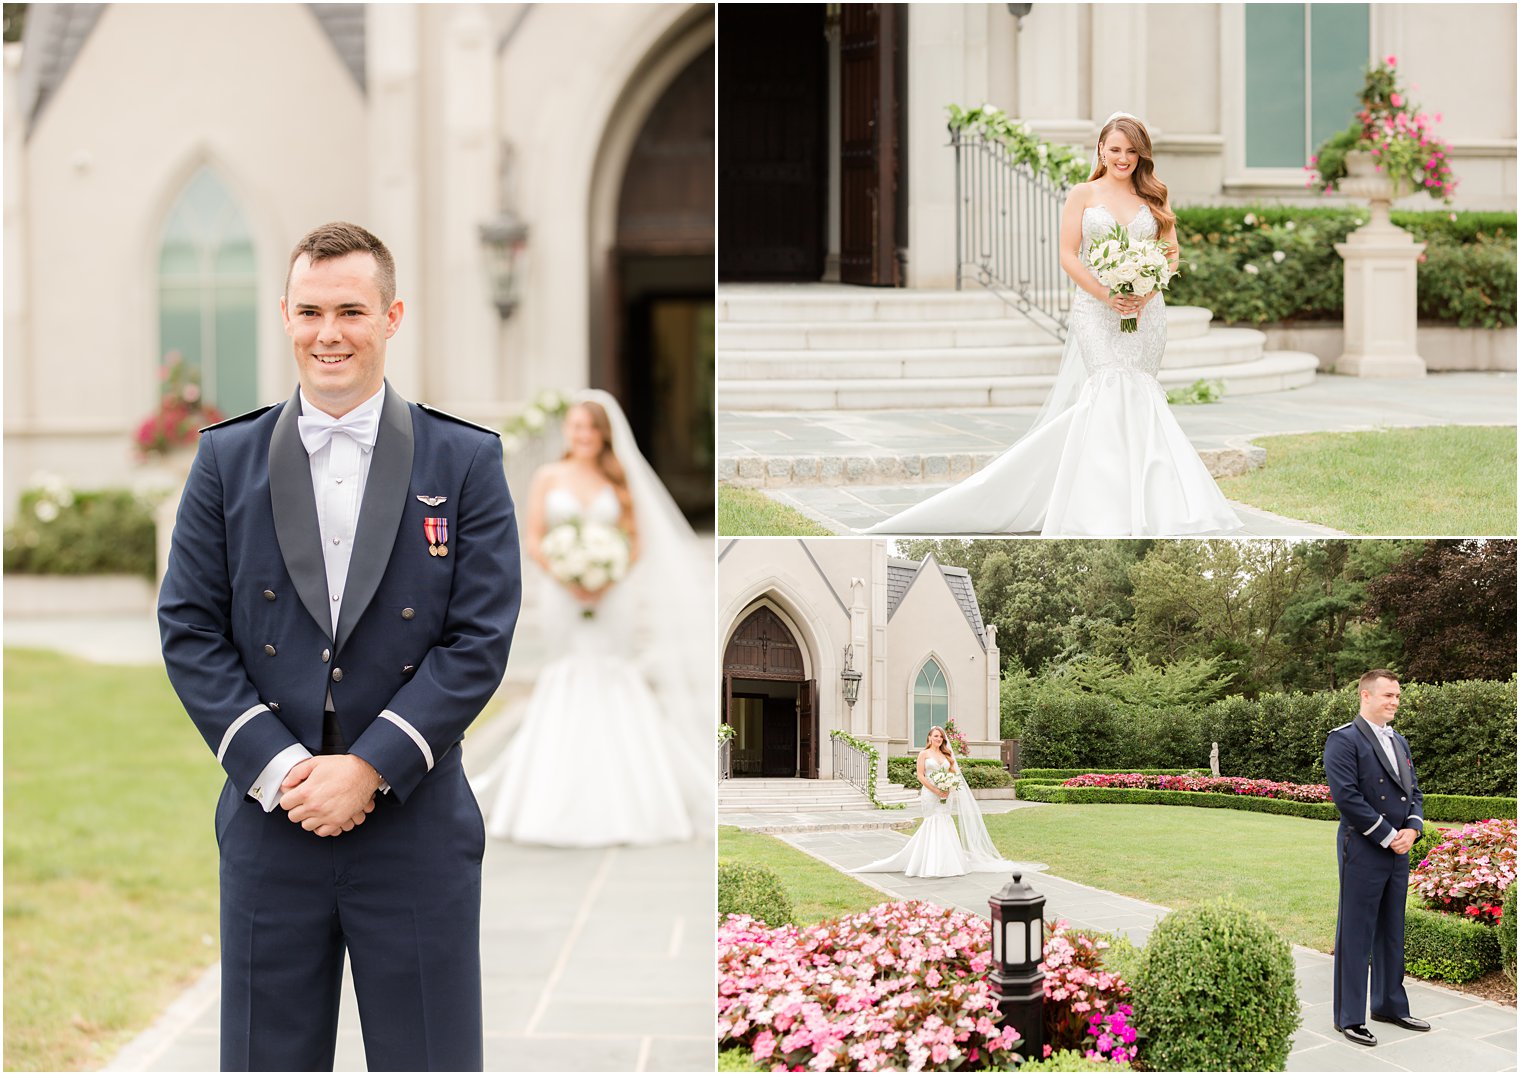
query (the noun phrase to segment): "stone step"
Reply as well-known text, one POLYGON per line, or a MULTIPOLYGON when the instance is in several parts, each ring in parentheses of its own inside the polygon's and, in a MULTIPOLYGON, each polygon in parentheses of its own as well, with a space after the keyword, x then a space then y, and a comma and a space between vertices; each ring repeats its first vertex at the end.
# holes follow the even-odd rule
MULTIPOLYGON (((1003 318, 892 320, 865 320, 728 321, 718 324, 719 347, 727 363, 749 351, 868 351, 960 348, 967 347, 1059 346, 1059 341, 1037 323, 1005 309, 1003 318)), ((1201 337, 1208 331, 1212 314, 1201 307, 1167 307, 1167 333, 1170 341, 1201 337)), ((730 377, 727 364, 719 367, 730 377)))
POLYGON ((961 320, 979 319, 996 320, 1009 317, 1009 306, 992 293, 979 290, 964 291, 875 288, 822 284, 778 285, 725 283, 718 291, 717 316, 720 323, 755 322, 785 323, 798 322, 961 320))
MULTIPOLYGON (((1010 347, 971 346, 917 349, 806 352, 789 350, 724 352, 720 357, 721 387, 725 392, 748 381, 775 380, 858 380, 874 382, 913 379, 947 380, 961 377, 981 381, 999 377, 1043 375, 1053 378, 1059 367, 1063 346, 1055 343, 1010 347)), ((1162 369, 1182 369, 1246 364, 1262 357, 1265 334, 1250 328, 1216 328, 1201 336, 1169 339, 1162 361, 1162 369)))
MULTIPOLYGON (((729 411, 768 411, 1037 406, 1043 402, 1054 380, 1054 363, 1045 372, 1014 375, 986 375, 979 377, 850 377, 762 378, 720 381, 720 408, 729 411)), ((1231 350, 1220 352, 1221 362, 1206 361, 1209 356, 1194 356, 1200 364, 1169 368, 1165 363, 1157 376, 1165 389, 1189 385, 1199 379, 1223 381, 1226 396, 1280 391, 1312 383, 1318 363, 1315 356, 1299 352, 1270 352, 1250 360, 1231 350)))

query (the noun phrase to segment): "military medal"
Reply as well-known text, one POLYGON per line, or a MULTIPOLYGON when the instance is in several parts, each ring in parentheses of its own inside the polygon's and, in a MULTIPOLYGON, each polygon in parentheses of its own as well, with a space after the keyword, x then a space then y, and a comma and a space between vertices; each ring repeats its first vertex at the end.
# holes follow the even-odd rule
POLYGON ((424 519, 424 527, 429 546, 430 555, 437 556, 448 556, 448 522, 446 518, 436 517, 429 517, 424 519))

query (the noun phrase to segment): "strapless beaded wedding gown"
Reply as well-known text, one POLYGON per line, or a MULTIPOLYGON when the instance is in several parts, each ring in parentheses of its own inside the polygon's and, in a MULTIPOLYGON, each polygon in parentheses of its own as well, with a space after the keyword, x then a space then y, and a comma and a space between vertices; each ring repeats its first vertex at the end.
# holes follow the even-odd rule
MULTIPOLYGON (((577 847, 659 843, 689 839, 696 835, 693 819, 712 796, 710 768, 692 755, 686 737, 667 727, 666 714, 632 656, 633 615, 629 588, 616 583, 595 606, 595 617, 585 618, 582 604, 560 585, 546 582, 535 631, 558 647, 559 655, 542 668, 519 726, 504 752, 475 783, 495 796, 486 812, 489 835, 524 843, 577 847)), ((555 488, 546 493, 545 516, 548 529, 576 520, 618 526, 622 508, 610 485, 584 506, 569 489, 555 488)))
MULTIPOLYGON (((1118 314, 1085 291, 1077 289, 1068 320, 1068 348, 1076 348, 1086 376, 1074 405, 1038 423, 1025 437, 966 480, 866 530, 874 534, 998 534, 1038 532, 1045 536, 1167 536, 1229 532, 1242 526, 1171 412, 1157 377, 1166 343, 1164 300, 1160 294, 1141 311, 1135 333, 1120 332, 1118 314)), ((1086 266, 1091 243, 1118 223, 1105 207, 1086 208, 1082 218, 1082 260, 1086 266)), ((1158 226, 1148 207, 1142 207, 1127 227, 1133 239, 1154 239, 1158 226)))

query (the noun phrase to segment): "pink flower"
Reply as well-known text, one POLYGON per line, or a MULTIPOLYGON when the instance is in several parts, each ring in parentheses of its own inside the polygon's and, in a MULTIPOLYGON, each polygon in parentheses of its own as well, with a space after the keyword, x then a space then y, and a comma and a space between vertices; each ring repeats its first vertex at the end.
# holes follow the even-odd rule
POLYGON ((1390 67, 1396 66, 1396 60, 1395 56, 1390 54, 1391 55, 1386 56, 1384 62, 1390 67))

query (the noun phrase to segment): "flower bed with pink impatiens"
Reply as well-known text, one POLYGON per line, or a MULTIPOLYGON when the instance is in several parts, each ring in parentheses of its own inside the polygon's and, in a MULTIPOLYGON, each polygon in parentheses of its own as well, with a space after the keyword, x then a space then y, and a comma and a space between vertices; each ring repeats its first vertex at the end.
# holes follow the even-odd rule
MULTIPOLYGON (((719 926, 719 990, 718 1033, 720 1048, 749 1048, 756 1062, 776 1070, 947 1070, 1010 1069, 1022 1062, 1017 1030, 1002 1026, 986 976, 991 963, 989 924, 976 916, 921 901, 899 901, 806 927, 770 927, 748 916, 731 915, 719 926)), ((1099 954, 1105 943, 1070 932, 1063 921, 1054 925, 1046 944, 1047 1034, 1054 1048, 1080 1048, 1092 1059, 1130 1060, 1134 1055, 1135 1032, 1129 1025, 1128 988, 1121 979, 1100 969, 1099 954)))
POLYGON ((1446 834, 1445 838, 1427 853, 1411 872, 1410 885, 1427 907, 1440 912, 1468 917, 1489 925, 1498 925, 1501 921, 1504 892, 1516 879, 1517 822, 1512 819, 1492 819, 1463 827, 1459 832, 1446 834))
POLYGON ((1087 774, 1062 781, 1063 787, 1123 788, 1229 794, 1312 803, 1332 802, 1328 785, 1304 785, 1257 779, 1176 775, 1129 774, 1087 774))

